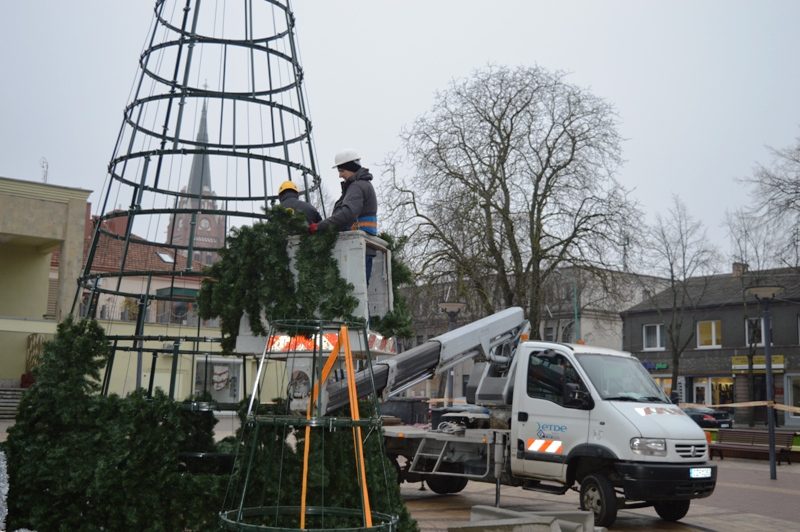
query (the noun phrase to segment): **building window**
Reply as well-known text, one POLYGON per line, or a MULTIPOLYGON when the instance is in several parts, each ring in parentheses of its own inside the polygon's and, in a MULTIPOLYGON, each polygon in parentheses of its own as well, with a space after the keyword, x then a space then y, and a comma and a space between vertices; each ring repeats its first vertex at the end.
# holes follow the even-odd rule
POLYGON ((573 324, 571 321, 569 324, 565 325, 562 331, 561 341, 564 343, 572 343, 573 340, 572 335, 573 328, 573 324))
POLYGON ((555 341, 555 331, 554 327, 550 326, 545 326, 544 329, 543 340, 552 342, 555 341))
POLYGON ((697 322, 697 348, 716 348, 721 347, 721 320, 707 320, 697 322))
POLYGON ((763 337, 764 339, 764 323, 763 318, 745 318, 745 345, 763 346, 764 344, 763 337))
MULTIPOLYGON (((787 377, 788 383, 787 389, 788 388, 790 397, 788 397, 790 405, 795 407, 800 408, 800 375, 792 375, 787 377)), ((800 413, 792 412, 790 415, 794 418, 800 418, 800 413)))
POLYGON ((665 347, 664 332, 664 324, 645 324, 643 327, 643 350, 663 350, 665 347))

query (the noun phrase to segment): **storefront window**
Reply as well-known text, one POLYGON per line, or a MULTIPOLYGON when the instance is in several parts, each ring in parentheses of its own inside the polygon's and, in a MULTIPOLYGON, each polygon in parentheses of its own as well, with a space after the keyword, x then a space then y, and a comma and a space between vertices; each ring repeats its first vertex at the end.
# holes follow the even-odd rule
POLYGON ((734 402, 734 381, 732 377, 711 377, 712 397, 712 404, 726 404, 734 402))
POLYGON ((665 393, 668 396, 670 396, 672 389, 672 379, 667 377, 653 377, 654 380, 665 393))

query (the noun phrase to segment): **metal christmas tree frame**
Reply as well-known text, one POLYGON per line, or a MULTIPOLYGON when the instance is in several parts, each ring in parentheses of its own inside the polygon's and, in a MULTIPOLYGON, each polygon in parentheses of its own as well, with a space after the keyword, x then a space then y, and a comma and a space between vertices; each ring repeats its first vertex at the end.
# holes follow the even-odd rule
MULTIPOLYGON (((155 381, 158 356, 170 356, 169 393, 174 397, 180 385, 176 380, 183 354, 192 356, 191 385, 196 393, 195 357, 215 352, 219 334, 214 321, 204 323, 196 316, 196 297, 204 267, 215 261, 231 229, 260 220, 276 199, 279 184, 287 179, 296 182, 306 200, 320 188, 295 36, 295 19, 287 0, 247 0, 235 3, 205 0, 157 0, 149 33, 108 168, 108 176, 73 306, 73 312, 100 320, 115 348, 104 377, 103 392, 108 392, 115 364, 124 369, 123 393, 133 371, 125 367, 136 354, 135 388, 167 384, 155 381), (151 354, 149 369, 144 367, 144 354, 151 354)), ((205 363, 203 381, 208 381, 209 363, 205 363)))
MULTIPOLYGON (((220 513, 220 525, 227 530, 258 530, 262 531, 293 530, 397 530, 398 516, 372 510, 367 474, 385 485, 382 493, 389 493, 390 480, 387 471, 378 402, 366 329, 360 324, 350 326, 343 323, 286 321, 272 323, 261 358, 237 448, 236 462, 226 497, 225 510, 220 513), (352 432, 352 448, 343 455, 353 457, 353 470, 342 469, 342 464, 326 463, 325 438, 338 431, 346 432, 352 432), (329 505, 329 500, 341 494, 326 495, 325 488, 335 474, 348 477, 358 489, 357 502, 350 500, 347 507, 329 505), (349 406, 349 417, 340 410, 331 412, 327 403, 330 387, 346 388, 349 406), (272 403, 266 412, 257 401, 262 388, 284 390, 285 396, 272 403), (371 437, 379 443, 370 458, 378 457, 380 467, 372 463, 373 470, 367 471, 364 442, 371 437), (356 379, 356 362, 368 370, 369 380, 359 387, 356 379), (360 415, 359 396, 366 397, 369 405, 369 416, 363 420, 360 415), (310 475, 316 473, 318 489, 313 495, 314 505, 310 504, 310 475), (296 501, 292 498, 297 492, 291 488, 299 484, 301 488, 296 501), (295 446, 294 452, 285 450, 289 441, 295 446), (288 466, 291 461, 301 464, 301 469, 288 466), (269 371, 269 365, 281 366, 277 371, 269 371), (278 383, 265 383, 268 378, 278 379, 278 383), (264 475, 264 464, 269 464, 270 471, 264 475), (312 441, 319 445, 311 452, 312 441), (267 477, 270 487, 262 484, 267 477)), ((382 500, 377 503, 390 508, 390 501, 382 500)))

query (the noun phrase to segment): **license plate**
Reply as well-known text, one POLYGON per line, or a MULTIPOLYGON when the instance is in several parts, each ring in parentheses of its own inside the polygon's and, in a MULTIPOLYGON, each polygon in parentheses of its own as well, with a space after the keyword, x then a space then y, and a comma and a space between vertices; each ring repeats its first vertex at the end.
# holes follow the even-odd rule
POLYGON ((720 423, 720 428, 730 428, 730 423, 720 423))
POLYGON ((690 478, 711 478, 711 468, 702 467, 700 468, 690 468, 690 478))

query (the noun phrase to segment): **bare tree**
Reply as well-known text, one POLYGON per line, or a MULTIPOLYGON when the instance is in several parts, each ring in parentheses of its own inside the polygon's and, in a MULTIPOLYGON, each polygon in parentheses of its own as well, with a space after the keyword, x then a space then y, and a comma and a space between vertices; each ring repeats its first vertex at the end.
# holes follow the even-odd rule
POLYGON ((800 267, 800 137, 793 146, 779 150, 771 149, 773 160, 769 166, 758 164, 752 177, 744 180, 752 184, 755 207, 754 212, 758 217, 759 224, 769 227, 766 242, 770 244, 772 253, 783 266, 800 267))
MULTIPOLYGON (((747 375, 750 402, 755 400, 755 376, 753 368, 757 345, 761 342, 761 327, 757 325, 761 318, 755 318, 756 326, 752 322, 752 312, 758 312, 758 305, 754 309, 748 306, 748 299, 745 294, 745 290, 748 286, 765 282, 768 275, 767 269, 785 265, 786 255, 784 254, 787 234, 780 220, 762 215, 751 210, 739 209, 725 214, 732 255, 732 260, 736 266, 734 273, 739 275, 742 311, 743 320, 747 320, 747 329, 749 333, 747 340, 748 348, 746 355, 748 364, 747 375)), ((755 418, 749 409, 749 424, 754 426, 755 418)))
POLYGON ((657 311, 661 320, 665 325, 666 340, 671 353, 673 391, 678 379, 680 357, 695 337, 694 316, 697 308, 701 305, 708 286, 708 276, 718 268, 718 252, 709 241, 701 222, 691 217, 679 197, 673 196, 672 205, 666 215, 658 215, 655 224, 648 230, 648 237, 644 243, 644 253, 650 272, 665 279, 666 287, 663 291, 649 296, 650 303, 657 311))
POLYGON ((620 161, 620 139, 613 110, 606 102, 565 81, 565 74, 549 72, 539 67, 489 67, 453 84, 437 96, 432 110, 419 118, 402 134, 407 160, 392 159, 387 166, 388 185, 383 192, 387 207, 385 217, 399 234, 408 234, 417 260, 414 268, 431 280, 450 280, 476 297, 487 314, 499 306, 522 305, 532 324, 539 324, 544 283, 559 266, 604 267, 621 262, 624 234, 637 213, 626 192, 612 177, 620 161), (409 177, 400 177, 404 161, 415 168, 409 177))
POLYGON ((737 209, 726 213, 725 224, 729 238, 732 262, 743 264, 748 269, 760 270, 776 265, 776 258, 772 251, 771 236, 776 228, 763 220, 754 212, 744 209, 737 209))

